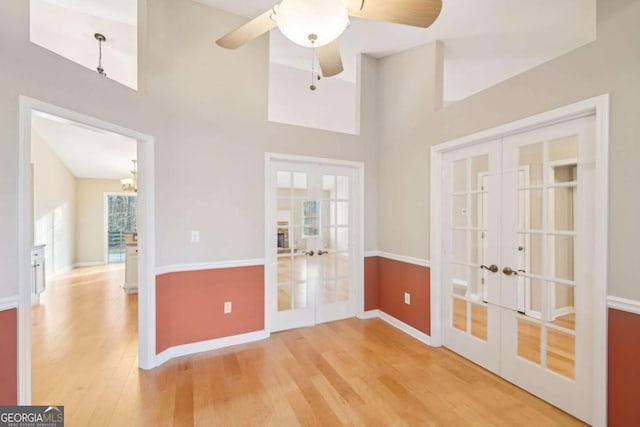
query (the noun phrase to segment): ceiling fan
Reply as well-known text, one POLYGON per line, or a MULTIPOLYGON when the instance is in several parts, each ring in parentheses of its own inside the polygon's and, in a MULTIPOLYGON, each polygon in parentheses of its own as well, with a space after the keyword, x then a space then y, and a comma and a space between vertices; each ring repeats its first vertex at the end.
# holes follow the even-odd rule
POLYGON ((328 77, 334 76, 344 71, 337 39, 349 25, 349 16, 390 22, 426 28, 430 26, 438 17, 442 8, 442 0, 283 0, 271 9, 222 37, 216 43, 223 48, 235 49, 268 32, 277 26, 288 39, 299 45, 315 49, 323 76, 328 77))

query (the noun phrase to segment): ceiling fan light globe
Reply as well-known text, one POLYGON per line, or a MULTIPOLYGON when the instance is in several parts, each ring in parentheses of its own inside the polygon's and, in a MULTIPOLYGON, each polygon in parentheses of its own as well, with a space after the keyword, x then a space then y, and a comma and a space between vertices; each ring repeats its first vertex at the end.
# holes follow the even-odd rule
POLYGON ((285 37, 297 44, 306 47, 320 47, 332 42, 342 34, 349 24, 349 14, 342 0, 283 0, 277 9, 275 17, 279 28, 285 37), (310 35, 318 36, 313 43, 310 39, 310 35))

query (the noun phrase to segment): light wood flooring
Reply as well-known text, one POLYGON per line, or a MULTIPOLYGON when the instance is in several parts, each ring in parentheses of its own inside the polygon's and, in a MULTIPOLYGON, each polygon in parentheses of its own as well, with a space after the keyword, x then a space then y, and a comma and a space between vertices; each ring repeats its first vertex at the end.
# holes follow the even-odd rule
POLYGON ((53 282, 43 296, 43 305, 33 309, 33 403, 65 405, 67 426, 282 426, 308 425, 327 426, 352 425, 381 426, 570 426, 583 425, 568 415, 447 350, 430 348, 379 320, 347 320, 273 334, 268 340, 174 360, 152 371, 140 371, 137 367, 136 296, 127 295, 120 287, 124 272, 120 267, 100 268, 81 269, 53 282))

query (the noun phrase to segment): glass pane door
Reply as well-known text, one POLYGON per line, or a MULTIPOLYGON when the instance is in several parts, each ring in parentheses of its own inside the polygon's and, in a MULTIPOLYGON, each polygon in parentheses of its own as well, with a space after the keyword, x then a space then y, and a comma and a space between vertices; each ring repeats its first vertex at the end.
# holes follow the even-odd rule
POLYGON ((318 274, 317 267, 313 262, 315 243, 320 231, 320 202, 313 199, 309 184, 309 171, 289 170, 283 166, 276 174, 275 179, 276 216, 277 222, 273 224, 277 245, 277 272, 276 276, 277 292, 277 310, 282 327, 277 329, 307 325, 313 323, 313 304, 314 292, 313 283, 318 274))
POLYGON ((313 163, 277 161, 273 163, 270 193, 273 201, 271 250, 267 274, 269 285, 275 287, 271 330, 288 329, 355 316, 356 310, 353 286, 355 282, 354 234, 351 228, 356 214, 352 200, 356 185, 353 169, 313 163))
POLYGON ((451 348, 494 372, 498 371, 499 342, 498 325, 499 279, 496 251, 499 251, 499 184, 500 160, 500 141, 452 153, 445 157, 446 188, 444 194, 447 237, 445 245, 447 295, 446 310, 448 326, 445 335, 445 344, 451 348))
POLYGON ((443 244, 445 344, 453 350, 586 422, 590 422, 592 415, 592 391, 593 334, 591 290, 594 270, 595 156, 595 133, 594 118, 590 116, 454 151, 444 156, 443 226, 445 238, 443 244))
POLYGON ((592 384, 591 371, 591 306, 588 300, 591 286, 592 266, 588 253, 592 250, 593 228, 588 226, 593 219, 594 169, 595 158, 589 134, 593 135, 593 118, 585 118, 504 139, 503 194, 503 211, 516 213, 503 222, 502 280, 503 332, 502 359, 502 376, 583 420, 590 421, 592 384))
POLYGON ((125 261, 125 233, 137 232, 137 216, 136 205, 137 199, 136 195, 107 195, 107 220, 108 224, 107 237, 107 259, 108 263, 120 263, 125 261))
POLYGON ((318 311, 317 322, 331 321, 349 316, 349 304, 351 288, 351 261, 350 226, 351 222, 350 189, 351 180, 349 175, 322 174, 322 205, 323 209, 322 224, 322 245, 318 252, 321 271, 321 283, 318 301, 318 311))

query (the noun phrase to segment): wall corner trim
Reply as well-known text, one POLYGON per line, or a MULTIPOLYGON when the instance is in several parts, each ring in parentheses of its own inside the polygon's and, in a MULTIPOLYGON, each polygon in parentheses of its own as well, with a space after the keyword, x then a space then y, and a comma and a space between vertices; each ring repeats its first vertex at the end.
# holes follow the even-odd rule
POLYGON ((19 297, 18 295, 14 295, 12 296, 0 298, 0 311, 8 310, 13 309, 17 309, 19 305, 19 297))
POLYGON ((362 313, 358 318, 362 320, 367 320, 380 317, 380 310, 378 309, 372 309, 374 310, 369 310, 362 313))
POLYGON ((631 313, 640 315, 640 301, 636 300, 619 297, 609 295, 607 298, 607 303, 608 307, 614 309, 631 313))
POLYGON ((429 260, 407 256, 390 253, 381 251, 377 251, 377 255, 384 258, 397 261, 406 263, 420 266, 430 268, 431 264, 429 260))
POLYGON ((193 343, 171 347, 156 355, 155 368, 175 358, 192 355, 200 353, 219 349, 237 345, 249 343, 262 340, 270 337, 270 333, 265 330, 252 332, 193 343))
POLYGON ((366 251, 365 250, 364 255, 365 258, 370 257, 374 257, 379 256, 379 252, 377 251, 366 251))
POLYGON ((217 269, 259 266, 265 265, 265 261, 262 257, 258 259, 230 260, 228 261, 217 261, 197 263, 168 265, 157 267, 155 272, 157 276, 170 273, 195 271, 217 269))
POLYGON ((378 309, 366 311, 358 317, 363 320, 378 318, 393 326, 403 332, 411 336, 421 342, 429 346, 433 346, 430 336, 409 325, 386 313, 378 309))

